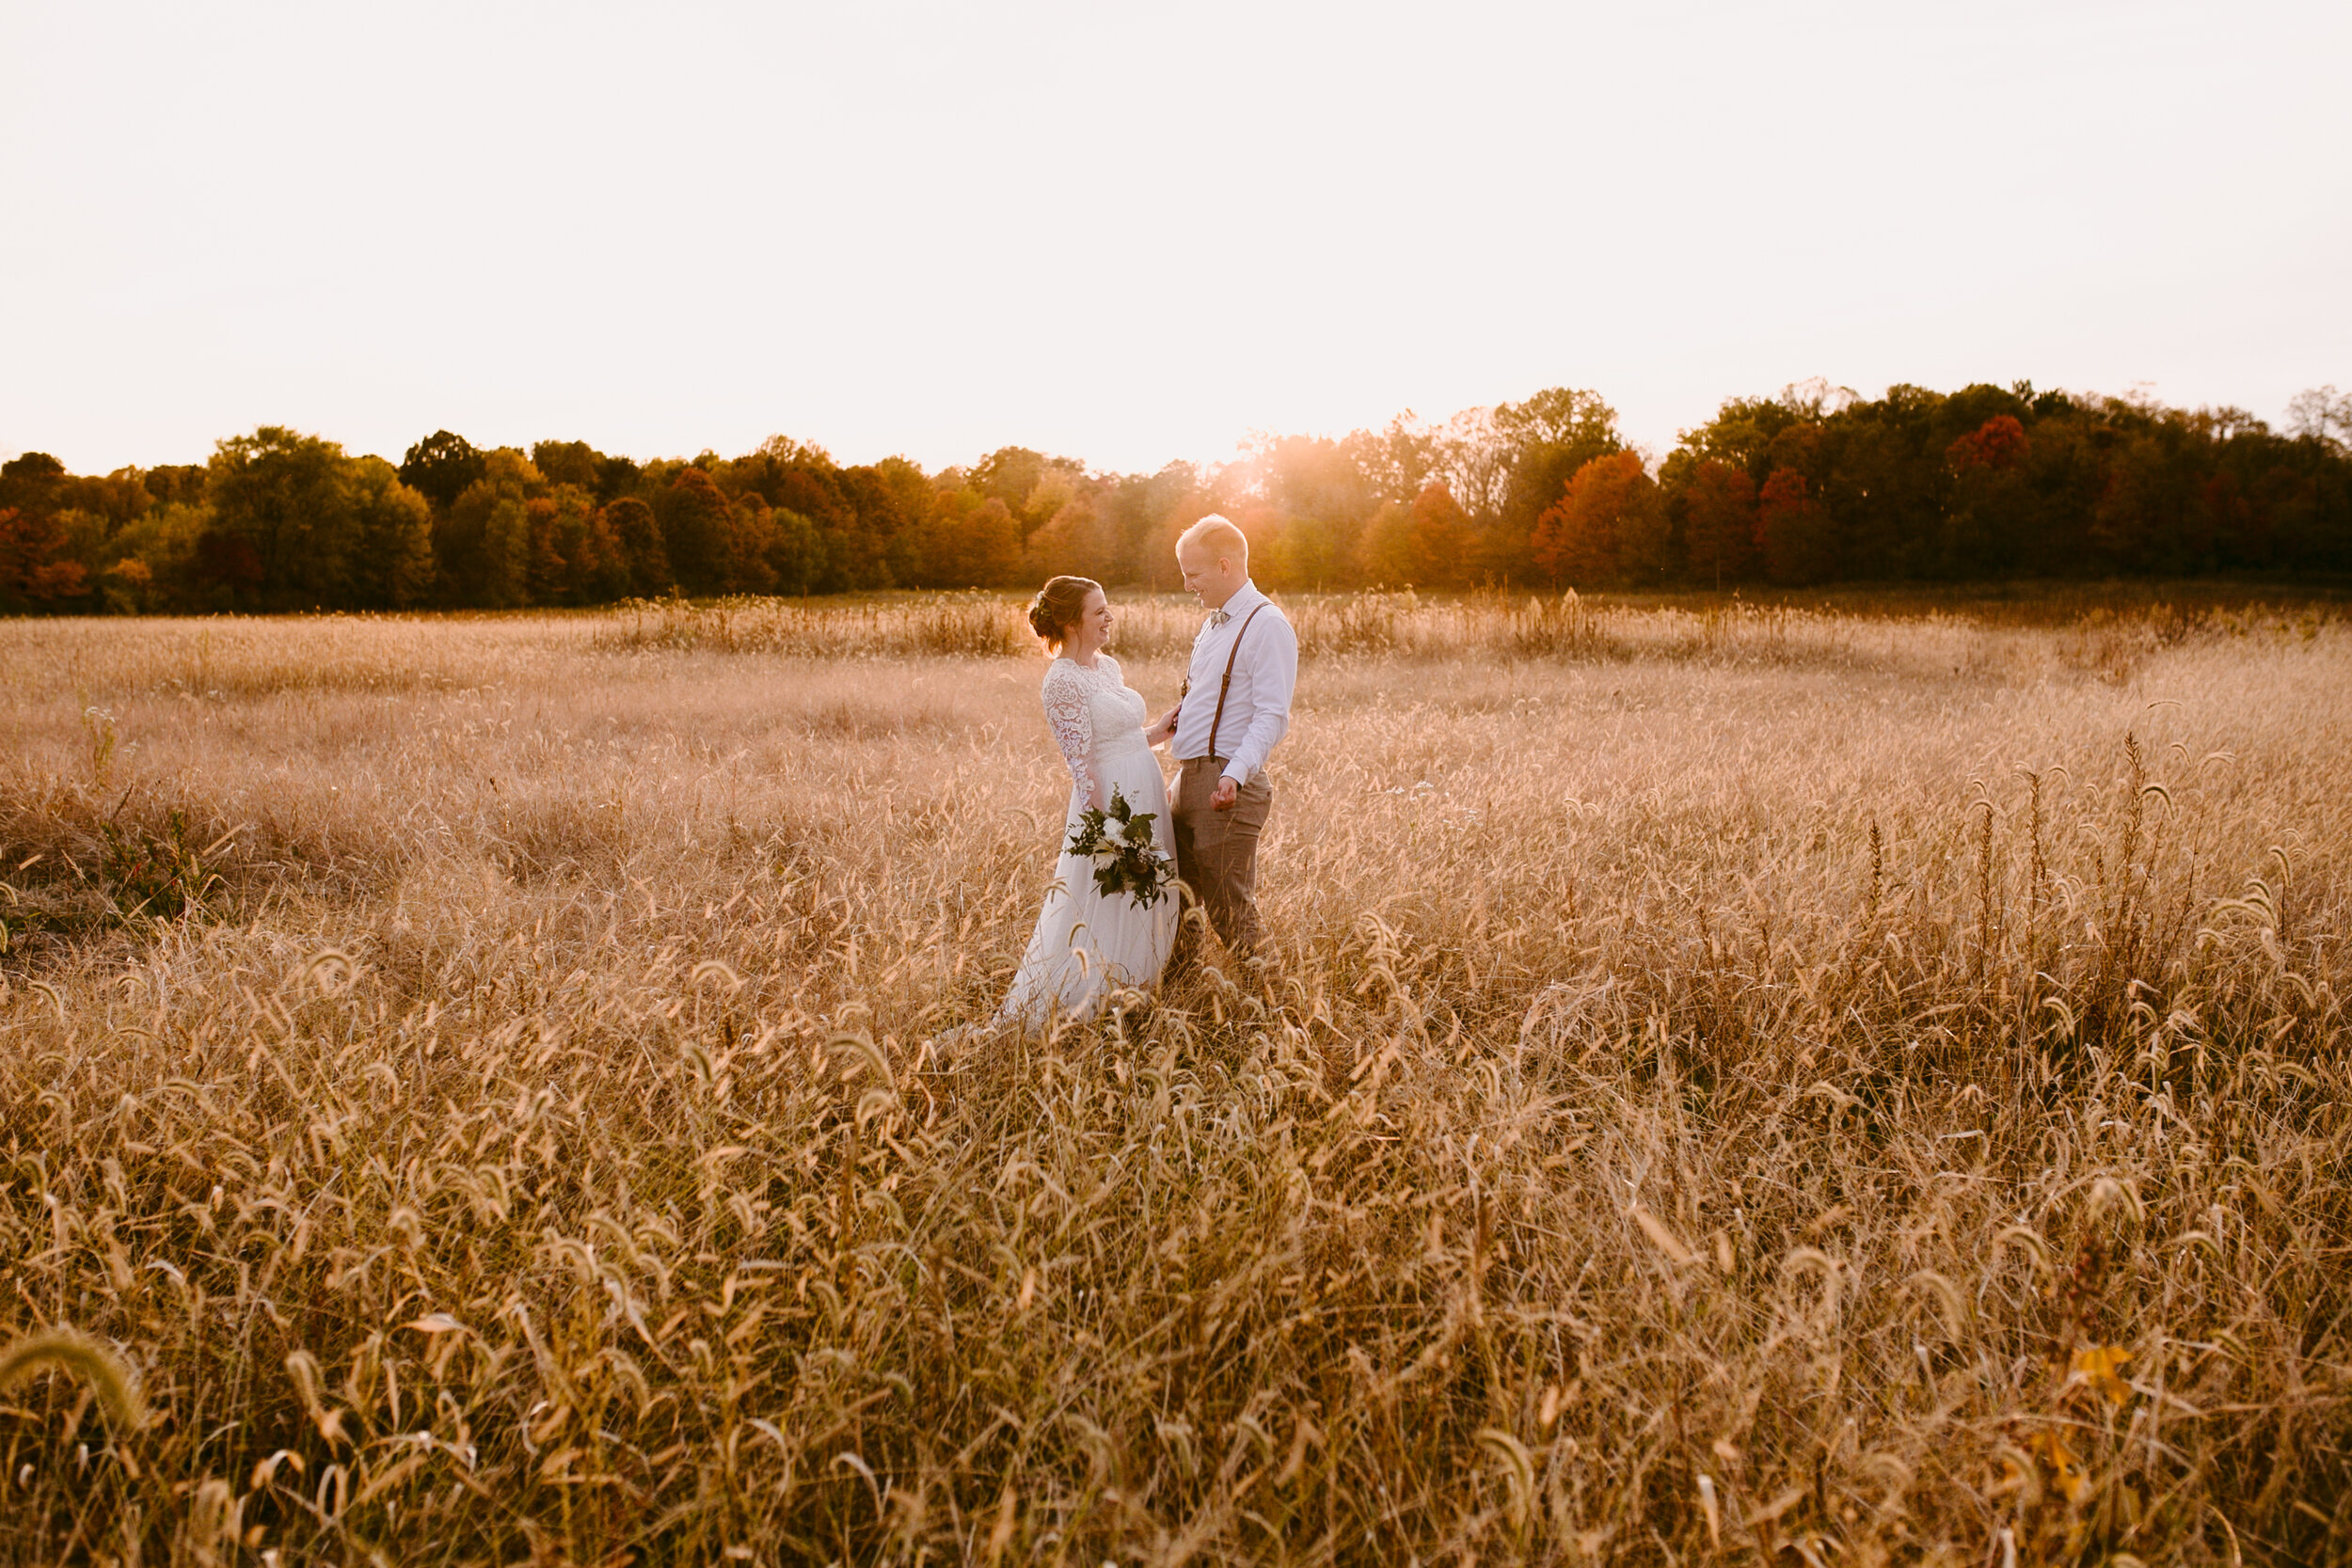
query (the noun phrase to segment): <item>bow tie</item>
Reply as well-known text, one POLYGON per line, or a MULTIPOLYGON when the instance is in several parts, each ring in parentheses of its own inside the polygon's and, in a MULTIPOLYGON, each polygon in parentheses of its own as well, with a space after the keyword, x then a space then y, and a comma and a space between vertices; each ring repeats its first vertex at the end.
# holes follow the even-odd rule
POLYGON ((1232 617, 1229 611, 1220 608, 1210 611, 1208 617, 1208 626, 1214 628, 1229 623, 1232 617))

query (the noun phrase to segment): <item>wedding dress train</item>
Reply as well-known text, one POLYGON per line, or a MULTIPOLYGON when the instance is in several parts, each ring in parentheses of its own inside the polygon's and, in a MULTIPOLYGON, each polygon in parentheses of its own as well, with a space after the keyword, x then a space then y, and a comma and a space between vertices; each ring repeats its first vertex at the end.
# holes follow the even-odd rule
MULTIPOLYGON (((1126 892, 1104 896, 1094 885, 1091 860, 1063 853, 1019 969, 995 1021, 1037 1029, 1062 1013, 1090 1019, 1113 989, 1154 985, 1174 943, 1180 901, 1171 886, 1156 903, 1139 906, 1126 892)), ((1143 697, 1127 687, 1116 659, 1100 653, 1092 669, 1057 657, 1043 679, 1042 698, 1049 723, 1074 783, 1059 844, 1066 847, 1099 780, 1106 806, 1117 790, 1136 812, 1154 813, 1153 834, 1162 853, 1174 857, 1173 827, 1160 766, 1143 734, 1146 707, 1143 697)))

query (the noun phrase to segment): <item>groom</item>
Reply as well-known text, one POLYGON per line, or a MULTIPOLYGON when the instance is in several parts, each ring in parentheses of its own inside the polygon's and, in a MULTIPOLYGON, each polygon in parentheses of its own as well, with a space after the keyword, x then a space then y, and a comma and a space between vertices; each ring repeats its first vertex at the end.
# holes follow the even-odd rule
MULTIPOLYGON (((1287 732, 1297 667, 1297 639, 1286 617, 1248 580, 1248 541, 1231 521, 1213 513, 1182 533, 1175 551, 1184 585, 1211 611, 1195 642, 1184 693, 1152 731, 1154 743, 1168 737, 1181 765, 1172 814, 1179 876, 1234 959, 1245 962, 1257 955, 1263 935, 1254 897, 1255 851, 1271 805, 1271 788, 1263 770, 1269 752, 1287 732)), ((1188 917, 1183 921, 1168 970, 1179 972, 1197 958, 1198 927, 1188 917)))

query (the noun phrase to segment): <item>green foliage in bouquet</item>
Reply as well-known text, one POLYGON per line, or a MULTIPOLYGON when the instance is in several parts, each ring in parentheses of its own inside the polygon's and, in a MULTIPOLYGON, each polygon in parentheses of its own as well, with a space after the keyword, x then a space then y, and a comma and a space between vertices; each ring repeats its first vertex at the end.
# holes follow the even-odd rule
POLYGON ((1087 808, 1065 847, 1065 854, 1091 859, 1096 884, 1103 896, 1127 893, 1138 906, 1150 907, 1162 899, 1177 879, 1173 861, 1159 849, 1152 831, 1157 813, 1137 813, 1116 787, 1108 808, 1087 808))

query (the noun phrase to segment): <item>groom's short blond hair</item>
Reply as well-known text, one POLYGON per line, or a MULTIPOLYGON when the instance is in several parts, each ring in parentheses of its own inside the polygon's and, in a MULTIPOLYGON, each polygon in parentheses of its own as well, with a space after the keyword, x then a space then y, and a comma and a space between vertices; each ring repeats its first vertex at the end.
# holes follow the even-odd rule
POLYGON ((1193 546, 1207 550, 1216 557, 1235 561, 1247 567, 1248 556, 1248 542, 1245 534, 1229 519, 1220 515, 1211 514, 1201 517, 1184 531, 1177 540, 1177 550, 1193 546))

